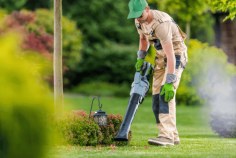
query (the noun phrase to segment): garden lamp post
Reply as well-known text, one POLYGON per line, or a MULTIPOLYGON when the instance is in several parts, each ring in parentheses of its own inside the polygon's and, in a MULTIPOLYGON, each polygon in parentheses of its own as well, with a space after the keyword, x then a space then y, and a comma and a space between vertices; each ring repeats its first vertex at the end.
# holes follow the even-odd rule
POLYGON ((95 96, 92 101, 90 112, 89 117, 90 118, 92 107, 94 99, 96 98, 98 99, 98 103, 99 109, 97 112, 96 110, 94 115, 93 113, 93 119, 94 119, 97 124, 98 122, 98 125, 107 125, 107 114, 105 113, 106 112, 101 110, 102 106, 102 103, 100 107, 100 102, 98 97, 96 96, 95 96))

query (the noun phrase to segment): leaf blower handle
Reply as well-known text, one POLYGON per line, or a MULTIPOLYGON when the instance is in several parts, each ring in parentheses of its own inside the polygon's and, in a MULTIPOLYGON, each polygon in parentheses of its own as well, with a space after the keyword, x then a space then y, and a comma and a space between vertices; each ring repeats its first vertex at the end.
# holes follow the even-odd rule
POLYGON ((142 76, 146 76, 149 81, 149 79, 150 77, 153 72, 154 68, 153 65, 148 62, 144 61, 144 62, 141 68, 142 72, 142 76))

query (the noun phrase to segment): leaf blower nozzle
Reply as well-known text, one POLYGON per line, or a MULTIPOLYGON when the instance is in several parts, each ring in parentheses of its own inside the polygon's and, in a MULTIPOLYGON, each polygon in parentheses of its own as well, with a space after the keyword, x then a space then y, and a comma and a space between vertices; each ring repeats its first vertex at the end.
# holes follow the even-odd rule
POLYGON ((142 68, 142 75, 140 72, 136 72, 134 77, 134 81, 131 86, 130 97, 127 109, 122 123, 118 134, 114 139, 116 141, 128 141, 128 134, 133 120, 136 112, 140 104, 142 103, 148 92, 150 87, 149 85, 149 81, 151 74, 153 70, 153 65, 147 62, 144 62, 142 68))

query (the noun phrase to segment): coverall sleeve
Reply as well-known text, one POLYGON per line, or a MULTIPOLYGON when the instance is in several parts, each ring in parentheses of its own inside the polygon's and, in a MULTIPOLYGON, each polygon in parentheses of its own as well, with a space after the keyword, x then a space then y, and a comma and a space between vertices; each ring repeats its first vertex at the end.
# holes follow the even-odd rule
POLYGON ((140 35, 142 35, 143 34, 138 27, 139 26, 139 22, 135 19, 135 25, 137 30, 140 35))
POLYGON ((160 41, 161 44, 164 44, 170 41, 171 39, 172 41, 172 33, 171 26, 171 22, 167 21, 169 22, 165 22, 159 25, 155 28, 155 33, 157 37, 160 41))

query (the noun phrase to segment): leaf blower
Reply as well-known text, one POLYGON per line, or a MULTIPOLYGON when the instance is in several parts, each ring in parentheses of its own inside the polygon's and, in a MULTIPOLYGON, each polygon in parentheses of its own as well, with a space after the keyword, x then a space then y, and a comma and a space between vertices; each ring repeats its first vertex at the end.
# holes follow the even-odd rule
POLYGON ((141 73, 138 71, 136 72, 134 77, 134 81, 131 86, 130 97, 127 109, 122 123, 118 134, 114 139, 116 141, 128 141, 128 134, 133 120, 136 112, 139 106, 147 95, 150 87, 149 84, 149 80, 152 72, 154 68, 153 69, 153 65, 147 62, 144 62, 141 68, 142 72, 141 73))

